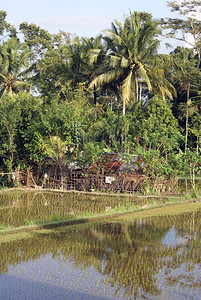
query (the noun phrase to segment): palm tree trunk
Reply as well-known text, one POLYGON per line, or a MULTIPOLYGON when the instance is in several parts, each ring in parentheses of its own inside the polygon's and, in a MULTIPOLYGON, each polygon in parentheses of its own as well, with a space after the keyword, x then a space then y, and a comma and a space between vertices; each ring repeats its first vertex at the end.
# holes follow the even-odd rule
POLYGON ((125 115, 125 102, 123 98, 123 106, 122 115, 125 115))
POLYGON ((93 94, 94 100, 94 105, 95 113, 94 111, 95 121, 97 118, 97 111, 96 107, 97 103, 97 97, 95 83, 94 86, 93 94))
POLYGON ((201 62, 201 57, 200 48, 198 48, 197 51, 198 56, 197 69, 199 70, 201 62))
POLYGON ((196 151, 198 155, 199 152, 199 137, 197 137, 197 142, 196 151))
POLYGON ((188 107, 189 103, 190 87, 190 82, 187 87, 187 96, 186 111, 186 127, 185 142, 185 155, 187 152, 188 136, 188 123, 189 115, 189 111, 188 107))
POLYGON ((142 83, 140 83, 139 90, 139 99, 141 105, 142 103, 141 104, 142 99, 142 83))
POLYGON ((135 101, 138 102, 139 96, 139 92, 138 89, 139 91, 139 87, 137 73, 135 70, 134 74, 135 80, 135 101))

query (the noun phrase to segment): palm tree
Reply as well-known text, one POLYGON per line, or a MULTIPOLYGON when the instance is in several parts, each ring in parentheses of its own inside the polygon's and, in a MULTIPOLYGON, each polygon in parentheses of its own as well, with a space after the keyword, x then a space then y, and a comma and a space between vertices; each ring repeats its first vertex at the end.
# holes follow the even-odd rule
POLYGON ((0 85, 0 94, 3 95, 7 90, 11 93, 16 93, 20 91, 20 89, 30 85, 25 80, 25 75, 29 73, 33 67, 29 65, 29 59, 31 52, 25 44, 21 43, 15 38, 11 38, 2 44, 0 51, 0 78, 1 76, 0 85))
POLYGON ((54 51, 48 51, 45 56, 41 61, 39 66, 42 75, 45 79, 46 85, 53 82, 53 89, 61 87, 65 94, 65 87, 74 89, 77 88, 78 84, 88 84, 91 80, 91 75, 96 68, 100 65, 100 59, 98 58, 91 62, 90 52, 94 49, 99 49, 103 51, 103 47, 101 44, 101 36, 94 38, 81 38, 76 36, 73 40, 59 45, 58 50, 54 51), (55 61, 55 57, 57 58, 55 61))
POLYGON ((78 37, 76 37, 72 42, 63 46, 63 54, 64 52, 66 70, 65 74, 62 74, 63 77, 67 78, 68 81, 69 79, 73 87, 77 87, 76 86, 78 82, 83 82, 85 81, 85 77, 86 75, 84 71, 85 70, 84 65, 85 67, 85 58, 86 54, 83 41, 78 37))
POLYGON ((105 54, 105 51, 101 42, 102 37, 101 35, 95 38, 81 38, 77 37, 69 44, 64 46, 64 52, 67 63, 67 67, 69 74, 70 79, 74 81, 74 86, 81 82, 85 82, 89 83, 91 80, 91 76, 94 71, 101 65, 105 54), (96 49, 98 49, 98 55, 92 57, 91 59, 91 53, 96 49))
POLYGON ((150 79, 152 86, 152 92, 155 96, 157 95, 162 97, 162 98, 164 102, 166 98, 168 98, 172 101, 174 96, 176 98, 177 94, 176 90, 172 83, 168 80, 168 74, 172 71, 174 63, 174 62, 171 56, 164 54, 160 54, 156 55, 155 60, 152 62, 150 70, 150 79))
POLYGON ((185 94, 185 103, 179 103, 178 108, 183 118, 184 116, 186 121, 185 124, 185 155, 187 152, 188 145, 189 125, 189 117, 196 113, 198 110, 198 106, 196 100, 200 100, 199 89, 199 79, 200 75, 197 69, 195 58, 192 49, 181 47, 177 47, 171 55, 173 56, 175 64, 174 76, 174 80, 179 89, 179 93, 182 95, 185 94))
POLYGON ((60 173, 60 185, 62 189, 63 187, 63 177, 62 166, 65 160, 65 156, 68 151, 69 143, 69 142, 67 139, 66 141, 62 140, 59 136, 49 136, 49 137, 45 139, 39 134, 38 133, 38 137, 40 142, 41 148, 48 157, 51 158, 54 163, 59 167, 60 173))
POLYGON ((149 90, 152 88, 149 76, 150 69, 149 68, 149 63, 156 53, 160 42, 155 38, 159 32, 158 23, 152 20, 151 15, 146 13, 130 12, 130 16, 126 16, 123 26, 120 22, 116 21, 112 24, 112 30, 106 30, 106 35, 104 38, 107 44, 107 54, 105 57, 105 65, 99 69, 99 74, 95 75, 89 86, 93 89, 94 85, 97 88, 106 84, 114 82, 121 87, 123 106, 123 114, 125 114, 125 106, 130 100, 132 97, 135 101, 139 101, 139 81, 145 82, 149 90))
MULTIPOLYGON (((92 79, 92 75, 95 71, 103 62, 105 54, 105 49, 102 43, 102 36, 100 35, 95 38, 91 37, 92 38, 83 38, 75 37, 74 40, 69 43, 62 45, 61 49, 63 56, 63 68, 61 68, 61 63, 58 68, 62 70, 61 74, 57 78, 57 85, 59 84, 63 86, 66 83, 72 88, 74 89, 78 87, 79 84, 81 86, 90 83, 92 79), (95 57, 95 54, 92 59, 91 53, 98 49, 98 53, 95 57)), ((95 120, 97 116, 96 101, 97 97, 95 88, 93 88, 93 94, 94 110, 95 120)))

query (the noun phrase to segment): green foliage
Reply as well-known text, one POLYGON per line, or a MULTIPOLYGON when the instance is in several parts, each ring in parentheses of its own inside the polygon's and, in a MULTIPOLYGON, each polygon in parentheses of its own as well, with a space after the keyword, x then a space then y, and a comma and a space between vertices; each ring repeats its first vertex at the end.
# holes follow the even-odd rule
POLYGON ((21 114, 20 104, 17 98, 10 98, 6 95, 3 95, 5 96, 1 98, 0 107, 0 154, 2 158, 2 161, 7 171, 11 171, 12 173, 13 168, 13 164, 17 165, 18 157, 16 154, 17 150, 17 132, 20 120, 21 114))
POLYGON ((9 92, 11 97, 13 93, 18 93, 21 89, 25 89, 30 86, 27 80, 25 82, 25 76, 31 71, 32 67, 29 60, 31 53, 26 44, 18 42, 17 38, 13 37, 2 44, 0 51, 0 95, 2 96, 5 92, 9 92))
POLYGON ((141 157, 142 157, 144 163, 143 170, 145 175, 149 177, 149 179, 154 180, 161 177, 162 178, 170 178, 171 176, 175 177, 178 173, 177 169, 174 169, 174 167, 171 163, 171 161, 162 156, 161 155, 159 150, 150 150, 145 152, 141 151, 138 152, 141 157))
POLYGON ((196 151, 192 151, 188 149, 188 150, 184 157, 184 160, 188 168, 189 173, 191 181, 191 183, 194 193, 196 193, 196 185, 195 180, 197 175, 198 177, 201 173, 201 153, 196 151))
POLYGON ((26 22, 24 22, 20 24, 19 28, 21 32, 24 36, 24 39, 29 48, 34 49, 37 55, 40 55, 42 50, 47 49, 49 48, 51 44, 52 38, 51 34, 46 31, 47 30, 42 29, 38 26, 34 24, 29 24, 26 22))
POLYGON ((117 21, 112 24, 112 29, 105 31, 106 35, 104 38, 107 44, 108 51, 108 55, 105 56, 106 63, 105 68, 101 67, 100 66, 99 75, 94 78, 90 84, 90 87, 98 87, 106 85, 109 83, 114 82, 121 86, 123 106, 123 114, 125 114, 125 105, 129 103, 131 99, 139 100, 139 85, 138 83, 139 79, 145 81, 149 90, 151 90, 151 85, 149 77, 149 69, 147 66, 149 59, 153 58, 154 54, 157 49, 159 42, 156 37, 159 31, 157 22, 153 21, 150 14, 134 12, 135 13, 130 12, 130 15, 126 16, 125 17, 124 25, 117 21))
POLYGON ((198 112, 197 111, 191 119, 190 122, 189 130, 196 139, 195 143, 196 145, 197 150, 200 149, 201 149, 201 114, 198 112))
POLYGON ((171 9, 171 11, 179 13, 182 18, 171 18, 161 19, 164 28, 169 30, 168 37, 172 38, 177 39, 184 42, 189 46, 194 49, 197 54, 197 69, 201 68, 200 67, 201 57, 200 45, 201 46, 200 42, 201 38, 201 22, 197 17, 196 19, 196 14, 200 13, 200 1, 193 0, 187 1, 172 1, 168 2, 168 5, 171 9))
POLYGON ((53 35, 35 24, 21 23, 20 30, 24 37, 24 43, 19 42, 13 27, 6 22, 6 12, 0 11, 0 35, 2 36, 7 32, 11 37, 1 40, 0 47, 0 160, 0 171, 11 171, 17 168, 29 168, 33 166, 38 170, 43 170, 49 160, 60 166, 76 160, 80 165, 87 166, 91 165, 105 152, 123 153, 129 155, 137 154, 144 159, 145 174, 154 180, 160 177, 165 179, 179 175, 190 174, 192 185, 195 192, 195 177, 199 172, 199 158, 201 143, 200 113, 201 109, 200 96, 201 77, 200 68, 200 21, 191 15, 199 7, 200 1, 182 1, 180 5, 175 1, 168 4, 174 10, 186 18, 163 20, 163 26, 175 33, 174 38, 179 30, 184 34, 181 39, 186 41, 186 33, 194 36, 193 48, 178 47, 168 55, 157 54, 161 32, 158 22, 152 19, 151 15, 145 12, 131 12, 125 17, 124 22, 114 21, 110 30, 106 30, 103 36, 89 38, 75 37, 64 32, 53 35), (173 101, 172 105, 167 98, 173 101))
POLYGON ((7 22, 6 20, 7 14, 5 11, 1 10, 0 13, 0 36, 4 36, 5 33, 8 33, 9 35, 9 37, 15 37, 17 33, 15 27, 8 23, 7 22))
POLYGON ((143 145, 144 149, 155 150, 159 150, 163 154, 168 153, 174 150, 179 149, 180 144, 182 140, 182 136, 179 130, 178 122, 172 113, 171 107, 169 103, 155 97, 150 100, 144 113, 144 119, 142 120, 143 136, 143 145))
POLYGON ((78 158, 78 164, 82 166, 88 167, 92 164, 107 150, 108 150, 109 153, 109 149, 107 149, 104 141, 100 142, 89 142, 85 144, 84 143, 83 150, 78 158))

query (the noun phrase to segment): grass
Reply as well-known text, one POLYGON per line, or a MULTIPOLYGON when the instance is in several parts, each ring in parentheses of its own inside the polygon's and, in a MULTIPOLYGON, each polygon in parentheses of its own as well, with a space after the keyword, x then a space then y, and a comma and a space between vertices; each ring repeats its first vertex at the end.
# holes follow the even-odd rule
MULTIPOLYGON (((127 214, 123 216, 124 217, 122 218, 127 220, 135 218, 136 219, 149 217, 164 216, 173 215, 177 215, 188 212, 199 210, 201 209, 201 201, 197 202, 195 202, 175 203, 174 205, 170 205, 166 206, 154 208, 153 207, 145 210, 142 210, 136 211, 134 215, 132 214, 127 214)), ((119 217, 116 218, 117 222, 119 217)))
POLYGON ((178 199, 171 198, 169 201, 162 205, 157 204, 148 206, 135 206, 135 208, 131 206, 120 206, 102 214, 95 214, 87 213, 82 215, 76 216, 71 216, 63 218, 59 218, 54 220, 52 219, 44 221, 40 221, 36 219, 30 220, 29 225, 14 228, 8 227, 7 228, 2 226, 0 230, 0 243, 8 242, 15 240, 31 238, 40 228, 40 233, 49 233, 56 230, 67 230, 62 225, 76 226, 76 228, 80 226, 87 225, 88 221, 104 220, 104 218, 108 218, 110 222, 119 222, 119 220, 123 220, 127 221, 135 219, 151 217, 173 215, 178 215, 183 213, 196 211, 201 209, 201 198, 197 202, 191 201, 193 200, 188 201, 184 198, 178 202, 178 199))
POLYGON ((7 229, 5 228, 7 227, 2 224, 0 224, 0 230, 2 230, 7 229))
MULTIPOLYGON (((60 217, 59 212, 56 212, 51 216, 47 219, 43 219, 43 220, 35 218, 27 220, 25 226, 15 227, 7 227, 0 224, 0 234, 7 234, 13 232, 45 228, 49 226, 52 226, 68 224, 90 221, 103 218, 108 218, 130 213, 136 213, 132 215, 135 217, 137 212, 143 212, 149 210, 155 210, 159 208, 163 208, 164 212, 168 212, 167 206, 178 205, 182 203, 190 202, 197 202, 199 207, 201 207, 201 198, 195 199, 188 195, 181 197, 168 197, 162 202, 159 198, 149 199, 147 202, 135 205, 129 202, 124 205, 118 205, 114 208, 109 207, 111 206, 106 207, 105 212, 101 213, 85 212, 77 215, 75 214, 69 215, 64 217, 60 217)), ((193 203, 194 208, 196 205, 193 203)))

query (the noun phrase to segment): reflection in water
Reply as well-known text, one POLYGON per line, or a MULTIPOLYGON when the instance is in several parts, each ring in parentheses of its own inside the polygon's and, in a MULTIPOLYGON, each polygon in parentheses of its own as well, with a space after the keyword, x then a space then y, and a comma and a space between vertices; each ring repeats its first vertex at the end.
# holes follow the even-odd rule
POLYGON ((162 240, 162 242, 165 246, 169 246, 176 247, 176 246, 185 245, 191 237, 192 236, 186 235, 188 236, 183 236, 179 235, 176 228, 174 227, 172 227, 166 234, 162 240))
MULTIPOLYGON (((138 199, 131 197, 121 197, 93 195, 76 194, 53 192, 44 192, 24 192, 6 193, 0 194, 0 226, 7 226, 16 227, 29 224, 36 223, 41 221, 52 220, 69 217, 70 218, 74 217, 75 215, 95 213, 103 213, 120 206, 124 206, 128 207, 136 205, 142 206, 154 200, 152 199, 138 199)), ((165 199, 160 199, 159 202, 165 201, 165 199)))
POLYGON ((131 299, 198 299, 201 292, 201 243, 200 239, 201 219, 201 210, 176 216, 158 217, 135 220, 135 214, 127 220, 123 217, 110 221, 70 226, 54 229, 29 233, 29 238, 0 244, 0 295, 2 299, 80 299, 131 299))

